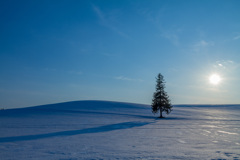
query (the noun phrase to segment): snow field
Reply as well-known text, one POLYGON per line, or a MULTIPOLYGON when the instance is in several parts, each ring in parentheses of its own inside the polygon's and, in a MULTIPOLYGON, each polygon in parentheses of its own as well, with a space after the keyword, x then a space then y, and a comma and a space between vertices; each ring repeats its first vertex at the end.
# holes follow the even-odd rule
POLYGON ((174 106, 173 112, 164 119, 159 119, 151 113, 150 106, 136 104, 100 101, 80 101, 76 102, 70 102, 48 105, 27 108, 6 110, 0 111, 0 160, 31 159, 37 160, 44 159, 54 160, 59 159, 71 160, 88 159, 191 159, 231 159, 240 160, 240 106, 235 105, 195 106, 186 105, 178 106, 174 106))

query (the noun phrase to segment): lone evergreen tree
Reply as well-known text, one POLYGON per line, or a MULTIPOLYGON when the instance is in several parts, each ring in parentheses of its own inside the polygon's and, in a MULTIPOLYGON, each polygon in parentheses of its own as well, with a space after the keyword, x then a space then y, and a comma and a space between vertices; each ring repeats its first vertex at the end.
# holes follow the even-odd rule
POLYGON ((156 90, 153 95, 152 104, 152 111, 154 114, 160 111, 160 117, 158 118, 164 118, 162 114, 164 111, 167 115, 168 114, 172 111, 172 106, 170 102, 169 95, 168 97, 167 92, 164 91, 165 87, 165 84, 164 77, 159 73, 157 77, 156 78, 156 82, 157 82, 156 86, 156 90))

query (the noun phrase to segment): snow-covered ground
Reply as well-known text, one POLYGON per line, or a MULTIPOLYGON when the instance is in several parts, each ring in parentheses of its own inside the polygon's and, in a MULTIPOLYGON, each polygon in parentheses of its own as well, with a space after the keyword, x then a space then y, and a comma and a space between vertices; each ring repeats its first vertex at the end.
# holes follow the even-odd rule
POLYGON ((38 160, 46 159, 51 160, 106 159, 187 159, 191 160, 202 159, 240 159, 240 105, 210 105, 206 106, 192 105, 188 105, 174 106, 173 112, 164 119, 159 119, 151 113, 150 106, 137 104, 124 103, 100 101, 77 101, 18 109, 0 110, 0 160, 38 160))

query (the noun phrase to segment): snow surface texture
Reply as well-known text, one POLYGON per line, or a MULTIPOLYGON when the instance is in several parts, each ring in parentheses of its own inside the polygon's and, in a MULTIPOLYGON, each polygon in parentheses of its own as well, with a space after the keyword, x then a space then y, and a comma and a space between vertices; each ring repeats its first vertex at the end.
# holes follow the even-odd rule
POLYGON ((164 119, 159 119, 151 113, 151 106, 135 104, 100 101, 78 101, 18 109, 0 110, 0 160, 40 160, 44 159, 51 160, 105 159, 187 159, 191 160, 202 159, 233 159, 240 160, 240 106, 234 105, 208 105, 210 106, 188 105, 174 106, 173 112, 164 119))

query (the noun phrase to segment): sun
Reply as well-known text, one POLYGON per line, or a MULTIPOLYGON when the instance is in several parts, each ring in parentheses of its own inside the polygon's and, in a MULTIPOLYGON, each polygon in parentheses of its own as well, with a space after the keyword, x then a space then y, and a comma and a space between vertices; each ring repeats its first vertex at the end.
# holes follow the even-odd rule
POLYGON ((209 78, 209 82, 214 85, 218 85, 220 82, 221 81, 221 77, 217 74, 212 74, 209 78))

